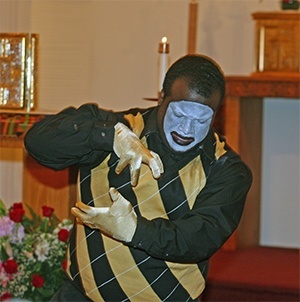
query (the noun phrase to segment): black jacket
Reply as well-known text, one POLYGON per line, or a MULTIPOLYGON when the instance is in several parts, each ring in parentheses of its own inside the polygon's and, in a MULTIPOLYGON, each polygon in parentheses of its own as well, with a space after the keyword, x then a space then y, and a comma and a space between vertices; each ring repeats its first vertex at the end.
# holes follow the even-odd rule
POLYGON ((109 203, 107 192, 109 187, 116 187, 123 196, 132 203, 138 217, 137 229, 131 242, 124 244, 109 238, 97 231, 77 225, 70 241, 70 257, 68 275, 75 285, 94 301, 121 301, 127 299, 141 301, 185 301, 190 297, 195 300, 201 293, 204 287, 203 273, 207 265, 207 260, 219 249, 235 230, 240 220, 248 191, 251 185, 252 177, 250 170, 235 152, 230 149, 219 135, 212 130, 200 145, 183 154, 172 153, 162 141, 156 126, 157 107, 146 109, 132 109, 126 112, 115 112, 99 109, 96 105, 86 104, 77 109, 69 108, 54 116, 48 117, 33 126, 25 136, 25 145, 29 153, 41 163, 55 169, 62 169, 71 165, 78 165, 80 169, 80 179, 81 201, 96 207, 109 203), (135 115, 138 111, 142 114, 145 126, 140 138, 149 149, 159 154, 164 165, 165 172, 159 180, 153 179, 148 167, 143 165, 137 188, 131 188, 129 170, 125 170, 118 176, 114 171, 118 159, 113 150, 114 125, 120 121, 129 126, 123 115, 130 113, 135 115))

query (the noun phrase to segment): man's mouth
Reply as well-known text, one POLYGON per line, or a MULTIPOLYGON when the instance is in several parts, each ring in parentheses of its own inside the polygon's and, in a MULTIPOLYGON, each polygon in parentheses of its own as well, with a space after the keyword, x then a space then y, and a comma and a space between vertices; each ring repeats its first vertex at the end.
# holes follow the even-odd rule
POLYGON ((172 134, 171 135, 174 141, 178 144, 182 146, 184 146, 188 145, 194 141, 194 138, 192 137, 184 137, 178 134, 178 133, 174 131, 170 133, 172 134))

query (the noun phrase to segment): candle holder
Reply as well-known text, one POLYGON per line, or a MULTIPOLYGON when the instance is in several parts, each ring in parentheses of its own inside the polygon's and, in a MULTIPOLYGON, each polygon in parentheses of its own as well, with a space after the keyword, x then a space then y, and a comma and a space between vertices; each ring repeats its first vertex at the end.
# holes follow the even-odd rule
POLYGON ((163 38, 162 39, 161 43, 159 43, 159 48, 158 52, 161 53, 169 53, 169 43, 167 43, 167 38, 165 37, 163 38))
POLYGON ((159 58, 158 81, 158 97, 160 94, 160 92, 162 88, 165 75, 169 66, 169 52, 170 46, 169 48, 169 43, 167 43, 167 38, 165 37, 164 36, 159 44, 158 52, 159 54, 159 58))

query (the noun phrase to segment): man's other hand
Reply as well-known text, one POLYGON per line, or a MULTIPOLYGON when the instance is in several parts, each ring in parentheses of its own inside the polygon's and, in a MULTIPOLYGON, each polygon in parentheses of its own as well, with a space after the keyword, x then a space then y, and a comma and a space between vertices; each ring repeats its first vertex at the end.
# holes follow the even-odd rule
POLYGON ((76 202, 76 207, 72 207, 71 212, 75 216, 77 221, 81 222, 90 227, 94 229, 98 229, 109 236, 121 241, 130 242, 135 232, 137 224, 137 218, 134 210, 129 202, 114 188, 110 188, 109 193, 113 202, 110 207, 91 207, 81 202, 76 202))

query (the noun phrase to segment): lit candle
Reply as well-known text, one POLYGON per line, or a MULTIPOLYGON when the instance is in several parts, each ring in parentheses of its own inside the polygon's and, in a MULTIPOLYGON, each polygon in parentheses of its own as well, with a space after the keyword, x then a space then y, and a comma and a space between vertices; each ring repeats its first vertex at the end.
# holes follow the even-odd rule
POLYGON ((159 55, 159 68, 158 73, 159 71, 158 78, 158 92, 160 93, 163 83, 165 75, 169 66, 169 45, 167 42, 167 38, 165 37, 163 37, 161 41, 161 43, 159 43, 159 51, 158 49, 159 55))

